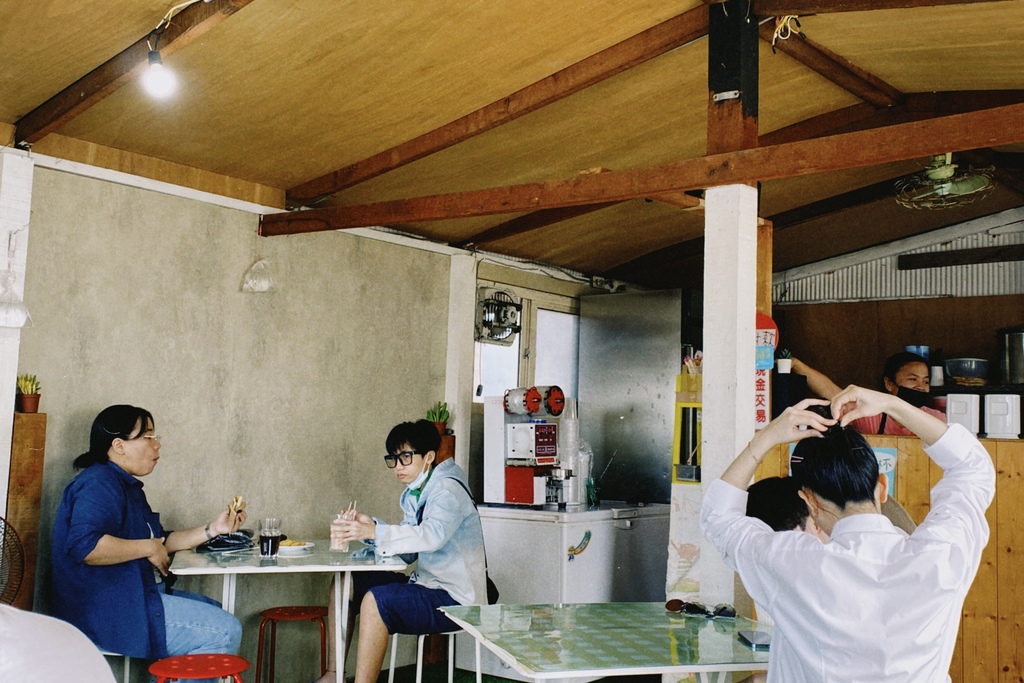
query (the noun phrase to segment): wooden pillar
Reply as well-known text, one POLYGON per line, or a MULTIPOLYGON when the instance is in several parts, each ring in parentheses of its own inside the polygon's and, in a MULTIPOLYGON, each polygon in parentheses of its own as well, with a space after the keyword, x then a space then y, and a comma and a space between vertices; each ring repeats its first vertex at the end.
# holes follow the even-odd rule
MULTIPOLYGON (((710 188, 705 194, 705 227, 704 336, 705 348, 703 389, 702 478, 704 487, 717 478, 754 434, 755 367, 754 336, 757 302, 758 254, 757 188, 744 185, 710 188)), ((709 6, 709 90, 707 148, 709 155, 757 147, 758 59, 757 21, 746 0, 730 0, 709 6)), ((708 602, 734 602, 735 580, 712 545, 701 539, 700 566, 701 597, 708 602)))
POLYGON ((747 0, 729 0, 709 7, 708 83, 709 87, 707 149, 709 155, 758 147, 758 42, 757 17, 752 14, 747 0))

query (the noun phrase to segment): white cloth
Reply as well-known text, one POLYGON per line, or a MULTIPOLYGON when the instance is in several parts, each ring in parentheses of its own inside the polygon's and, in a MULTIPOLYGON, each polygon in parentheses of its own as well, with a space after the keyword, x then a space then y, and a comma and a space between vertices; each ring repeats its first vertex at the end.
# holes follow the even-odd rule
POLYGON ((709 486, 701 511, 702 531, 738 573, 752 598, 768 609, 775 621, 768 672, 769 683, 932 683, 949 679, 948 672, 959 626, 964 598, 975 576, 990 533, 984 515, 995 494, 995 471, 990 457, 978 441, 959 425, 951 425, 940 439, 925 451, 946 472, 931 491, 931 509, 923 523, 909 537, 882 515, 858 514, 838 520, 827 544, 801 531, 774 532, 760 520, 745 517, 746 493, 718 479, 709 486))
POLYGON ((77 683, 115 683, 109 666, 101 653, 85 635, 71 624, 54 618, 0 604, 0 681, 14 683, 53 683, 59 681, 73 681, 77 683))

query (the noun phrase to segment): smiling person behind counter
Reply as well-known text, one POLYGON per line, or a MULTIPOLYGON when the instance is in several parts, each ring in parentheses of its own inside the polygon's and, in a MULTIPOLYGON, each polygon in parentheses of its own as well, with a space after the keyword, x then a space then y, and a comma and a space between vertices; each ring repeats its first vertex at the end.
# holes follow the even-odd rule
MULTIPOLYGON (((886 392, 897 396, 912 405, 945 422, 945 413, 930 407, 930 380, 928 362, 919 355, 905 351, 894 354, 887 359, 883 369, 882 384, 886 392)), ((885 413, 855 420, 850 425, 863 434, 914 436, 913 432, 885 413)), ((808 388, 816 395, 827 400, 832 399, 843 390, 826 376, 793 357, 792 372, 806 377, 808 388)))

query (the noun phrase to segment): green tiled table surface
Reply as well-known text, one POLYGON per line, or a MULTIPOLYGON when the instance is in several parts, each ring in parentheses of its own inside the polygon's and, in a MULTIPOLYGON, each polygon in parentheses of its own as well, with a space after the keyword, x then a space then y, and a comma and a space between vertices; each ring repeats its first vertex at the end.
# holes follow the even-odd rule
POLYGON ((606 603, 587 604, 455 606, 441 608, 449 617, 523 675, 537 679, 579 676, 599 676, 662 673, 702 673, 765 670, 769 653, 748 649, 736 637, 739 630, 771 630, 746 618, 712 619, 666 612, 663 603, 606 603))

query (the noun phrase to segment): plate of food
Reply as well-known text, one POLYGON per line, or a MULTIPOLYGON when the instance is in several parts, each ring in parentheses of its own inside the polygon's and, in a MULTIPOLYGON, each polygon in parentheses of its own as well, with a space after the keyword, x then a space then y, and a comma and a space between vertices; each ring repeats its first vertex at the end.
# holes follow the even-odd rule
POLYGON ((316 543, 301 540, 285 539, 280 542, 279 551, 279 555, 285 556, 288 555, 300 555, 310 552, 316 543))

